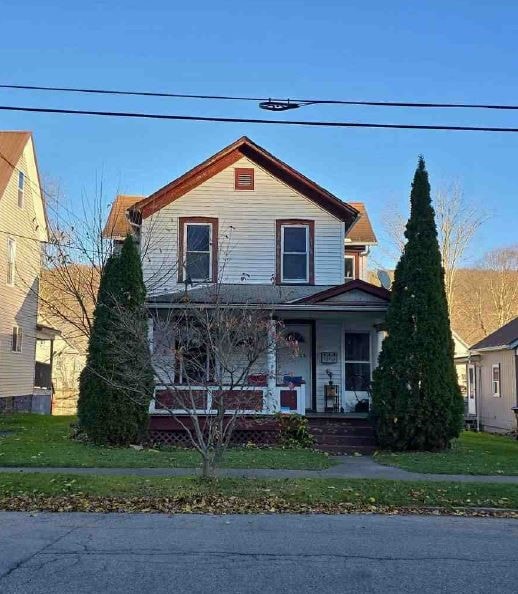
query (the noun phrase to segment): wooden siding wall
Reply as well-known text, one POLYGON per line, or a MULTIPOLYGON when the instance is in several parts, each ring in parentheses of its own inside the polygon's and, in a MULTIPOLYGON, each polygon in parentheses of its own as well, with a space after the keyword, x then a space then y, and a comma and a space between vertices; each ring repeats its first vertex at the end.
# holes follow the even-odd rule
POLYGON ((516 428, 515 416, 511 408, 517 405, 516 364, 516 355, 514 350, 481 352, 480 371, 480 381, 479 402, 481 423, 485 429, 496 431, 509 431, 516 428), (501 376, 500 387, 501 397, 493 397, 492 384, 492 365, 499 363, 501 376))
POLYGON ((5 191, 0 198, 0 391, 0 397, 7 397, 29 395, 33 393, 35 358, 38 280, 41 260, 41 245, 38 240, 44 238, 44 231, 41 227, 42 208, 37 185, 38 178, 32 151, 32 142, 28 141, 17 167, 25 173, 24 209, 18 208, 18 171, 13 171, 5 191), (7 232, 11 233, 16 242, 16 281, 14 287, 7 285, 7 240, 9 236, 7 232), (11 338, 13 325, 19 325, 23 331, 23 345, 21 353, 11 352, 11 338), (30 239, 16 236, 26 236, 30 239))
POLYGON ((217 217, 219 221, 219 236, 220 272, 223 282, 234 283, 245 281, 251 283, 270 283, 275 274, 275 219, 301 218, 315 220, 315 284, 320 285, 342 284, 344 274, 343 254, 344 236, 344 224, 340 221, 263 170, 247 159, 243 158, 144 221, 142 228, 142 244, 144 273, 149 292, 153 294, 178 290, 177 276, 178 218, 185 216, 217 217), (251 191, 234 191, 234 167, 250 167, 255 169, 255 189, 251 191))

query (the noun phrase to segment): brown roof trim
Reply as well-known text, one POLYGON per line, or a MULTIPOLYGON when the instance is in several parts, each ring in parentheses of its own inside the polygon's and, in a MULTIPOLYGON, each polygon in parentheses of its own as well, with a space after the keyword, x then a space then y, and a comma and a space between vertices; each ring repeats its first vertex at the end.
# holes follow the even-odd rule
POLYGON ((140 212, 143 218, 147 218, 159 210, 242 158, 246 157, 334 216, 343 221, 350 227, 359 215, 358 210, 344 202, 249 139, 244 136, 143 200, 133 206, 132 210, 140 212))
POLYGON ((379 298, 389 301, 391 296, 390 291, 381 287, 376 286, 359 279, 355 279, 341 285, 335 286, 308 297, 291 302, 291 304, 315 304, 328 299, 353 290, 359 290, 379 298))

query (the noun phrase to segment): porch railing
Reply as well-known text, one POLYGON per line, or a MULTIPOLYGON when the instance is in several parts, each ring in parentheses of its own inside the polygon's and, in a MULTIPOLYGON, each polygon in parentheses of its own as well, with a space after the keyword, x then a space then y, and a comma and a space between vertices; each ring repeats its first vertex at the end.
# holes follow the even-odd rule
POLYGON ((225 412, 232 414, 237 411, 241 414, 254 415, 274 414, 278 412, 289 414, 305 414, 305 385, 292 387, 284 386, 277 386, 272 390, 265 386, 244 386, 239 388, 227 386, 192 386, 188 387, 178 386, 173 387, 164 384, 155 386, 155 395, 150 404, 149 413, 155 415, 165 415, 169 414, 182 415, 194 411, 198 414, 215 414, 221 402, 225 406, 225 412), (184 397, 181 392, 186 392, 184 397))

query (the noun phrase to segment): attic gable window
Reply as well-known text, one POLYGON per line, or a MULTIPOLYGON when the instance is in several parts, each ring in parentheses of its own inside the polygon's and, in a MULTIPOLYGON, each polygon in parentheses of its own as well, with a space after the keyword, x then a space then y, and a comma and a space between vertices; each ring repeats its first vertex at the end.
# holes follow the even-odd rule
POLYGON ((237 168, 234 170, 235 176, 235 190, 254 190, 254 168, 237 168))

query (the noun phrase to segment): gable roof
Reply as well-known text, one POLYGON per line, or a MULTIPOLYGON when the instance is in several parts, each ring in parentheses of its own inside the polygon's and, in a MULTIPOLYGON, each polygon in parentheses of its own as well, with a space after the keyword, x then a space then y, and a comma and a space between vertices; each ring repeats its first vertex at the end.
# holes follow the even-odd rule
POLYGON ((3 193, 20 158, 27 143, 31 137, 31 133, 26 131, 0 131, 0 198, 3 193))
POLYGON ((105 225, 102 234, 103 238, 125 238, 127 234, 131 233, 132 231, 130 223, 126 215, 126 211, 144 198, 143 196, 127 195, 117 195, 112 205, 105 225))
POLYGON ((518 346, 518 317, 515 318, 489 335, 471 347, 470 350, 493 350, 511 348, 518 346))
POLYGON ((352 242, 356 243, 373 244, 378 242, 373 229, 364 203, 360 202, 349 202, 348 204, 354 207, 360 214, 360 215, 346 233, 346 244, 352 242))
POLYGON ((358 290, 378 298, 388 301, 390 300, 391 293, 386 289, 371 284, 359 279, 354 279, 343 284, 331 287, 317 293, 292 302, 295 304, 315 304, 351 291, 358 290))
POLYGON ((205 181, 244 157, 250 160, 334 216, 346 223, 349 228, 359 216, 357 209, 341 200, 246 137, 244 136, 217 153, 146 198, 135 204, 131 210, 139 213, 143 218, 147 218, 168 204, 176 200, 205 181))

